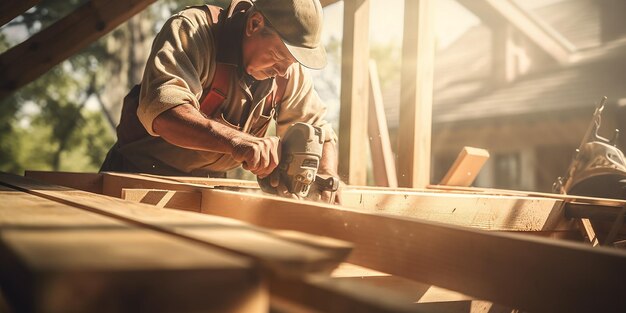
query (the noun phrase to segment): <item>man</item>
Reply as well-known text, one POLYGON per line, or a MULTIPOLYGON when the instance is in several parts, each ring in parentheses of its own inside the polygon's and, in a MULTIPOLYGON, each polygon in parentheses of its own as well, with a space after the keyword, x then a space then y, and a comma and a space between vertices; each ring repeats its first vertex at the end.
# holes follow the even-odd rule
POLYGON ((336 134, 324 119, 326 108, 315 91, 310 77, 302 66, 318 69, 326 65, 326 54, 320 41, 322 24, 322 9, 318 0, 257 0, 251 8, 248 1, 233 1, 229 10, 223 10, 218 17, 214 9, 206 6, 188 8, 169 19, 155 38, 140 87, 136 86, 124 100, 122 116, 118 130, 118 141, 108 154, 100 171, 142 172, 165 175, 202 176, 223 177, 223 173, 240 165, 262 179, 270 174, 279 162, 279 137, 265 137, 271 118, 276 120, 277 135, 281 137, 294 122, 304 122, 324 128, 325 139, 319 173, 336 176, 336 134))

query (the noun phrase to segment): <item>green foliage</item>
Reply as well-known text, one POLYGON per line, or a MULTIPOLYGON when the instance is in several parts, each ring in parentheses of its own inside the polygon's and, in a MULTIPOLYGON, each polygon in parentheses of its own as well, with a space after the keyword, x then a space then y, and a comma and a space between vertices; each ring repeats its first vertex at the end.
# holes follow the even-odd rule
POLYGON ((401 66, 401 47, 397 46, 390 42, 386 44, 378 44, 370 46, 370 58, 376 61, 381 87, 384 90, 390 83, 399 81, 401 66))

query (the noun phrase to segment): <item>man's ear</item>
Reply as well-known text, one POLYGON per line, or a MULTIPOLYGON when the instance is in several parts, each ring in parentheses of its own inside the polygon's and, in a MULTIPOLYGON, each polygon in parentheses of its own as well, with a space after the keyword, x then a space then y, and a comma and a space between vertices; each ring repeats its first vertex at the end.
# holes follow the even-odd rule
POLYGON ((247 36, 250 36, 264 27, 264 18, 261 13, 257 12, 256 12, 249 16, 246 24, 246 28, 245 32, 247 36))

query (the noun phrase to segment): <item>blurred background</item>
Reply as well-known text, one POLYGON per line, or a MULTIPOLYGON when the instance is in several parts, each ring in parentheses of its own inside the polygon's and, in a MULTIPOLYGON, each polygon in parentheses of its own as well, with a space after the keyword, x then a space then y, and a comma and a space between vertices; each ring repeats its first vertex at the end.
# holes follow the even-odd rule
MULTIPOLYGON (((602 122, 602 135, 611 138, 615 128, 626 128, 626 0, 511 0, 512 6, 522 18, 512 22, 511 16, 490 10, 475 0, 438 0, 434 2, 436 44, 434 86, 431 183, 441 179, 464 145, 487 149, 491 155, 477 179, 475 186, 542 191, 549 191, 557 176, 563 175, 591 120, 594 108, 603 95, 609 98, 602 122)), ((119 119, 122 100, 131 86, 140 82, 152 40, 167 18, 184 7, 204 3, 200 1, 160 0, 112 32, 0 103, 0 170, 22 174, 25 169, 95 172, 115 140, 115 128, 119 119)), ((370 56, 377 64, 392 149, 397 152, 397 133, 400 97, 400 80, 404 0, 372 0, 370 12, 370 56)), ((324 41, 329 57, 329 65, 323 71, 313 71, 317 91, 329 107, 328 118, 338 131, 343 1, 325 7, 324 41)), ((0 54, 74 10, 84 2, 79 0, 58 1, 42 0, 39 5, 0 28, 0 54)), ((239 169, 228 176, 249 178, 239 169)), ((626 137, 618 139, 618 148, 626 146, 626 137)), ((231 1, 208 1, 223 6, 231 1)))

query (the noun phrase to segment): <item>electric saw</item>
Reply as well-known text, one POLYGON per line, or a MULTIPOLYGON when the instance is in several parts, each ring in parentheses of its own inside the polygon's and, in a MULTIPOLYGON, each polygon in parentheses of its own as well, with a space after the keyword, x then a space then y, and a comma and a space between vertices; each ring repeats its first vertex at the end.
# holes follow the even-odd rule
POLYGON ((315 126, 308 124, 299 122, 292 125, 287 131, 281 140, 281 155, 279 164, 270 175, 262 179, 257 178, 259 185, 264 192, 272 194, 277 194, 276 188, 271 185, 270 180, 272 176, 278 176, 280 183, 284 184, 289 192, 303 198, 318 201, 323 191, 331 191, 331 196, 329 202, 334 203, 335 192, 339 189, 339 180, 333 176, 323 177, 317 174, 322 155, 324 140, 324 130, 320 127, 315 126))

